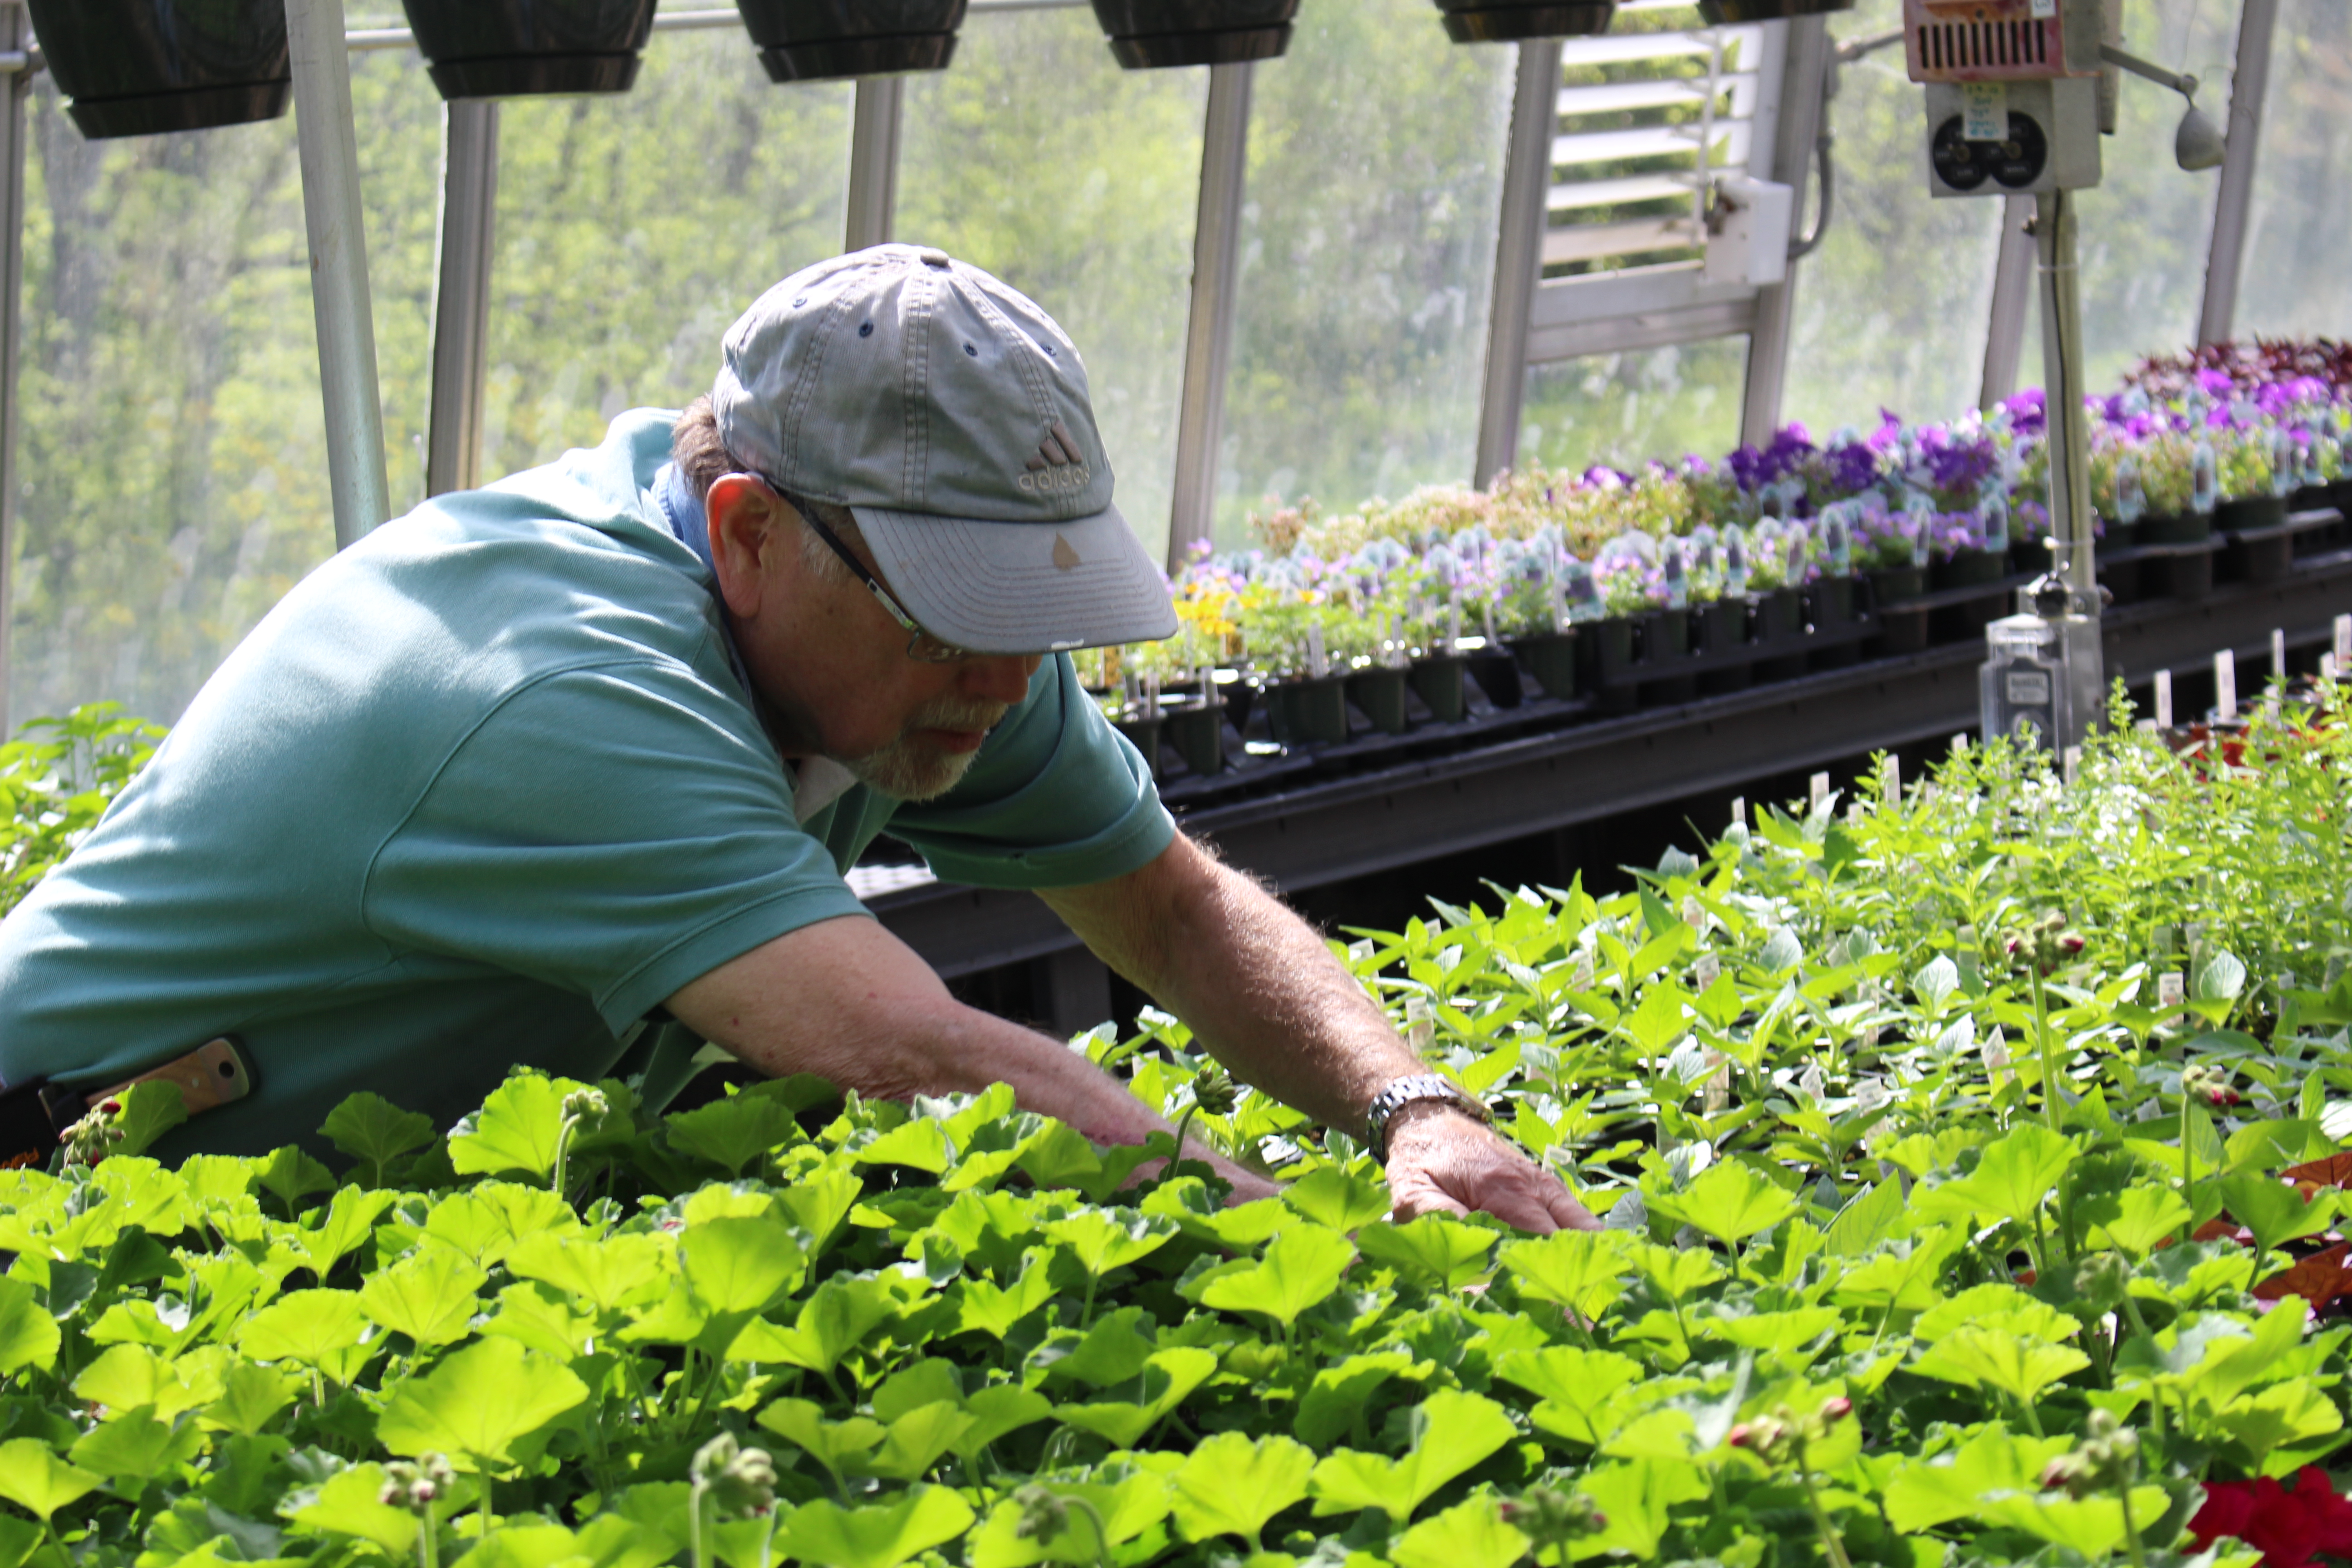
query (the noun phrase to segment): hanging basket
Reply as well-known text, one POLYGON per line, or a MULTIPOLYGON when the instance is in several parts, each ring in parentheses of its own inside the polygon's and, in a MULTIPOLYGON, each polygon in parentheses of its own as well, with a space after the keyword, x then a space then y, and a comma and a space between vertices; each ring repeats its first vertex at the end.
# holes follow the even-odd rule
POLYGON ((1280 57, 1286 49, 1299 0, 1091 0, 1118 64, 1128 69, 1228 64, 1280 57))
POLYGON ((1712 26, 1762 22, 1842 12, 1852 9, 1855 0, 1697 0, 1702 20, 1712 26))
POLYGON ((634 83, 652 24, 656 0, 402 0, 433 82, 445 100, 626 91, 634 83))
POLYGON ((285 112, 290 93, 290 71, 283 0, 31 0, 31 20, 44 58, 81 134, 91 140, 207 129, 271 119, 285 112))
POLYGON ((951 61, 967 0, 738 0, 739 9, 772 81, 782 83, 941 70, 951 61))
POLYGON ((1538 38, 1591 36, 1606 33, 1613 18, 1616 0, 1434 0, 1449 38, 1457 43, 1503 42, 1538 38))

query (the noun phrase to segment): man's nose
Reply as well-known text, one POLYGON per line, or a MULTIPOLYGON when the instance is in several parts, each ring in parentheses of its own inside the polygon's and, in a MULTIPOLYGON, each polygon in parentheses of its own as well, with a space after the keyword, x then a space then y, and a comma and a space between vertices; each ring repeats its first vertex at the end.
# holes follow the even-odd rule
POLYGON ((1031 679, 1041 663, 1041 655, 972 658, 963 662, 959 688, 963 694, 998 702, 1009 708, 1024 700, 1031 679))

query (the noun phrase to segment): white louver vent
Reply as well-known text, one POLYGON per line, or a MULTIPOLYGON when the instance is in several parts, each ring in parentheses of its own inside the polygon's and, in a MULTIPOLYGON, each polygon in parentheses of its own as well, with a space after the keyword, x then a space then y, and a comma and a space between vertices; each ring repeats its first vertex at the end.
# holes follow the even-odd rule
POLYGON ((1694 5, 1676 0, 1626 0, 1608 36, 1565 40, 1542 260, 1547 279, 1580 278, 1653 266, 1697 263, 1704 245, 1703 207, 1710 179, 1728 169, 1768 173, 1770 105, 1780 50, 1768 47, 1764 26, 1706 26, 1694 5))

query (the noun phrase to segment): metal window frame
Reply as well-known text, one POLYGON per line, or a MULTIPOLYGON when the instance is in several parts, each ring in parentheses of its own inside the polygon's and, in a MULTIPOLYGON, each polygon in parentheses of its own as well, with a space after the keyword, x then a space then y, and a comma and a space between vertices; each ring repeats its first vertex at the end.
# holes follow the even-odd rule
POLYGON ((2278 0, 2243 0, 2229 104, 2225 154, 2217 196, 2198 332, 2200 345, 2226 342, 2231 337, 2242 277, 2262 124, 2268 89, 2278 14, 2278 0))
POLYGON ((432 365, 425 483, 428 497, 471 489, 480 481, 480 447, 499 167, 499 107, 496 100, 461 100, 445 105, 444 174, 439 229, 439 267, 433 315, 432 365))
MULTIPOLYGON (((1812 184, 1817 144, 1825 107, 1824 94, 1831 48, 1826 16, 1818 15, 1790 19, 1786 27, 1781 95, 1778 106, 1771 178, 1791 187, 1791 224, 1801 224, 1812 184)), ((1760 446, 1768 442, 1780 424, 1799 264, 1792 258, 1782 282, 1760 288, 1754 310, 1741 414, 1742 443, 1760 446)))
MULTIPOLYGON (((1598 276, 1547 280, 1540 276, 1546 218, 1564 49, 1550 41, 1548 96, 1531 91, 1537 52, 1522 47, 1510 130, 1475 477, 1482 486, 1516 464, 1528 374, 1532 366, 1601 353, 1626 352, 1758 332, 1769 300, 1780 337, 1760 363, 1752 350, 1742 401, 1743 431, 1749 402, 1760 394, 1776 416, 1784 373, 1789 285, 1709 284, 1691 264, 1631 268, 1598 276)), ((1752 173, 1804 189, 1817 121, 1827 34, 1817 20, 1792 38, 1795 22, 1779 20, 1759 24, 1763 42, 1747 166, 1752 173), (1811 112, 1790 114, 1790 106, 1811 102, 1811 112)))
POLYGON ((391 516, 380 390, 342 0, 286 0, 289 47, 336 541, 339 549, 349 546, 391 516))
POLYGON ((23 0, 0 0, 0 50, 16 58, 16 67, 0 84, 5 103, 0 103, 0 737, 8 733, 11 674, 7 626, 13 604, 18 491, 19 370, 22 330, 24 232, 27 145, 27 101, 32 87, 32 73, 25 68, 30 18, 23 0))
POLYGON ((2003 197, 1993 289, 1989 310, 1987 339, 1980 376, 1979 408, 1988 409, 2018 391, 2028 317, 2035 285, 2036 243, 2032 226, 2036 203, 2032 195, 2011 195, 2003 197))
POLYGON ((1226 383, 1234 323, 1254 62, 1213 65, 1205 114, 1194 249, 1166 563, 1172 573, 1198 542, 1213 539, 1217 468, 1223 435, 1226 383))
POLYGON ((888 243, 894 237, 898 184, 903 138, 905 82, 903 75, 859 79, 856 84, 845 219, 845 253, 888 243))

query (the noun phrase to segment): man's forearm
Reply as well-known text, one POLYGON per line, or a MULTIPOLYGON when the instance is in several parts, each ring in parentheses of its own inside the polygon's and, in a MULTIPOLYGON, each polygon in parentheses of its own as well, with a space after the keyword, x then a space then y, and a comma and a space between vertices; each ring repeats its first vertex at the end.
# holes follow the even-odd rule
POLYGON ((1119 888, 1050 893, 1045 896, 1103 960, 1183 1019, 1208 1048, 1239 1078, 1327 1124, 1354 1132, 1373 1096, 1395 1079, 1421 1070, 1417 1059, 1358 983, 1304 921, 1253 882, 1181 837, 1150 876, 1119 888))

